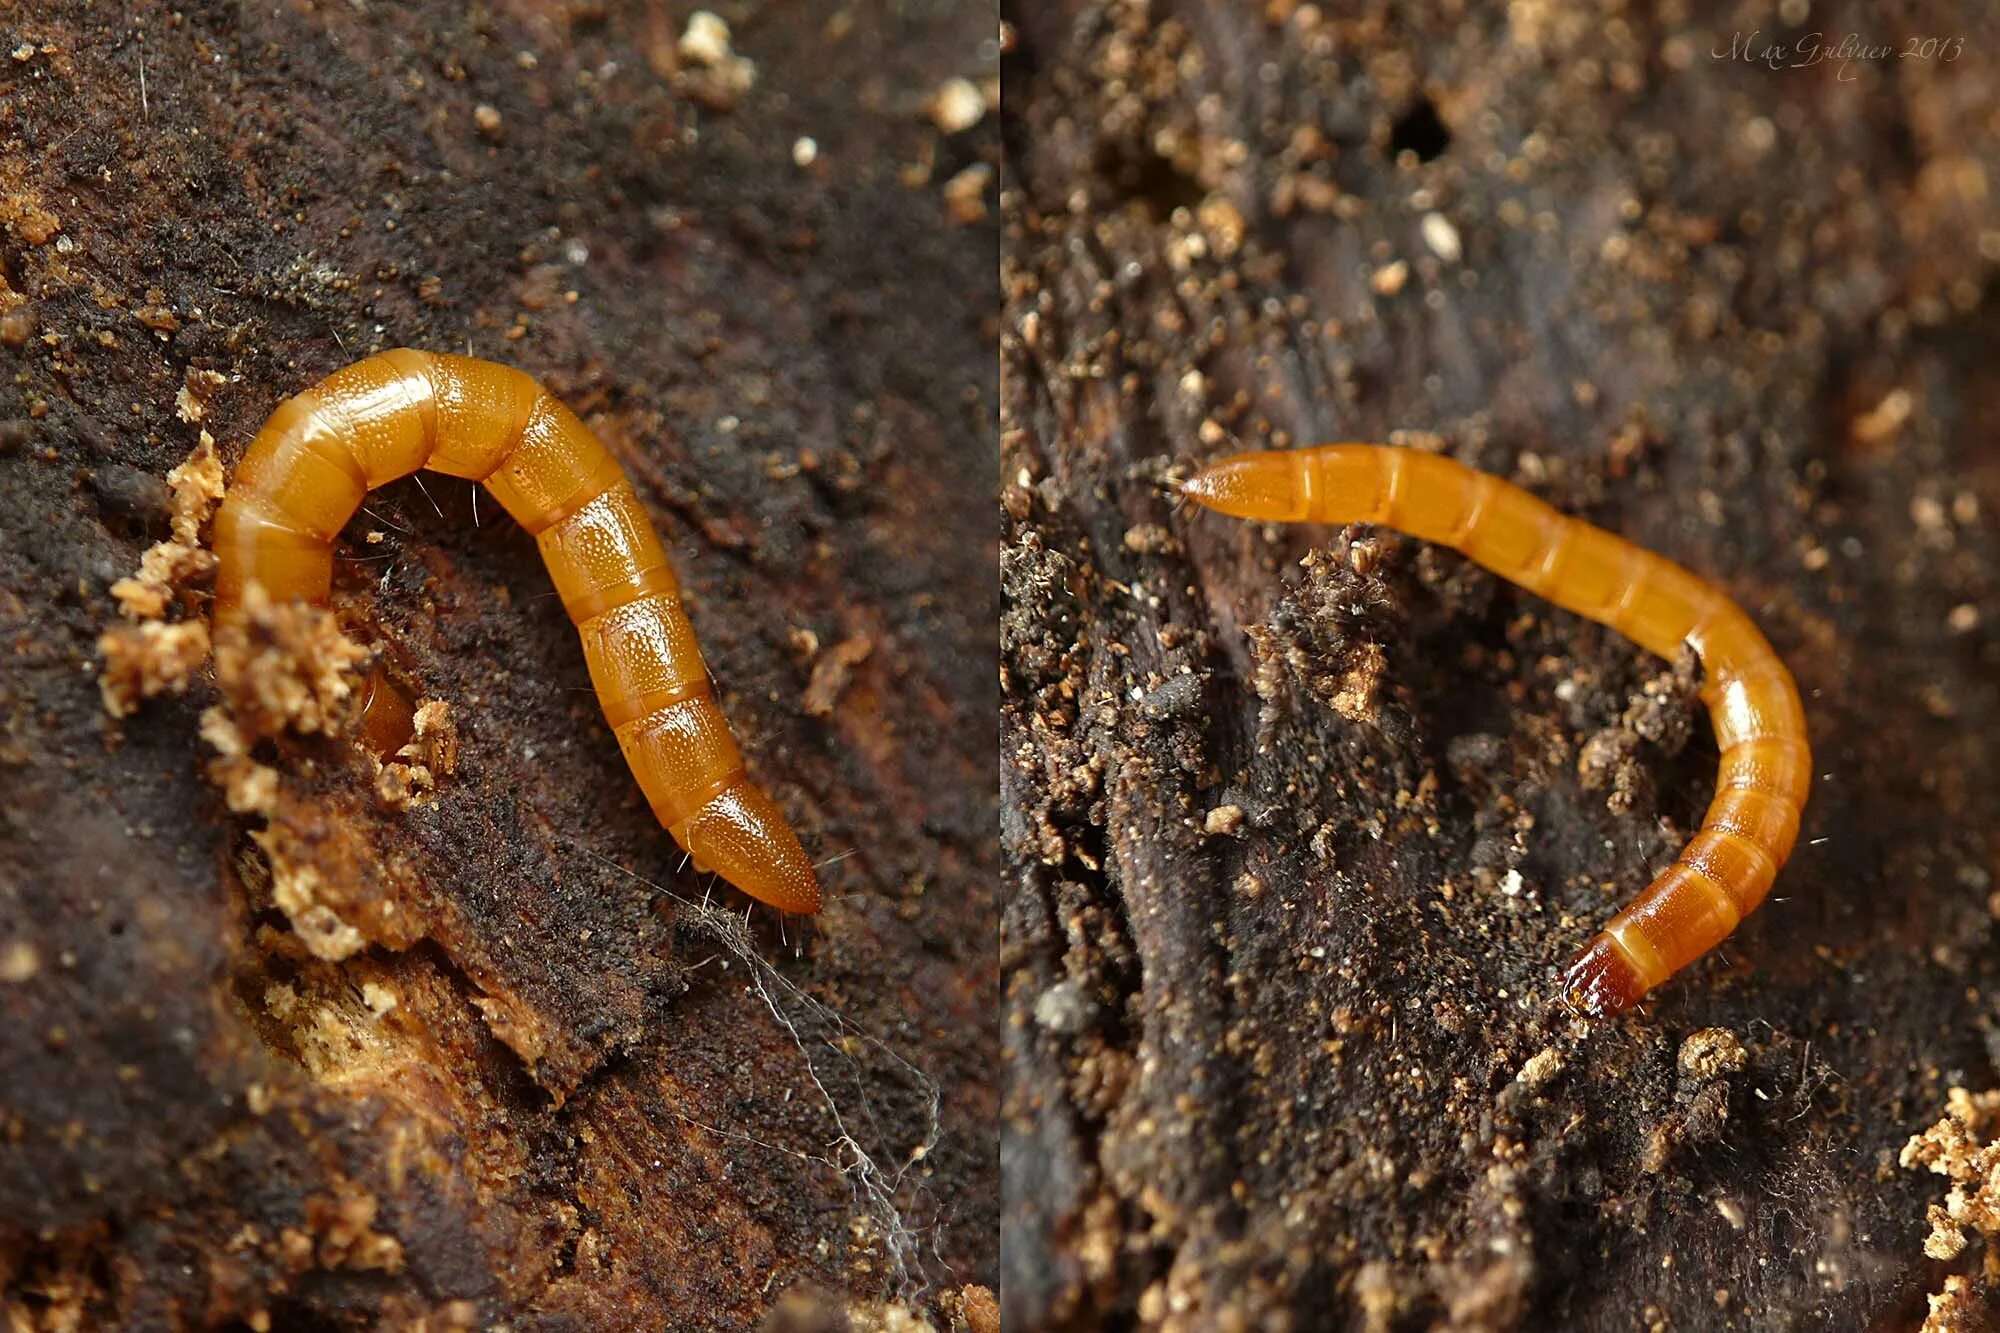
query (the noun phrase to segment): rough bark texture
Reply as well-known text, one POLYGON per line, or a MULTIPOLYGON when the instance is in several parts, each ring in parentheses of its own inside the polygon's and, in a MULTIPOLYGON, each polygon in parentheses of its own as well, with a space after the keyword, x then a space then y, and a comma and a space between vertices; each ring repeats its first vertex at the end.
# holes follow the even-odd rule
POLYGON ((1937 1178, 1897 1166, 1904 1139, 1939 1117, 1950 1085, 1993 1086, 2000 951, 1994 944, 2000 656, 2000 390, 1992 373, 2000 245, 2000 35, 1985 10, 1751 5, 1658 17, 1624 5, 1255 6, 1170 0, 1012 7, 1003 160, 1003 959, 1009 1091, 1003 1110, 1003 1301, 1010 1328, 1906 1328, 1949 1274, 1978 1272, 1981 1246, 1937 1264, 1921 1248, 1937 1178), (1163 479, 1232 449, 1385 437, 1449 451, 1685 563, 1734 592, 1793 666, 1807 698, 1819 774, 1801 844, 1770 899, 1723 948, 1621 1022, 1581 1023, 1553 1004, 1556 970, 1680 845, 1711 796, 1716 753, 1690 664, 1668 665, 1437 550, 1378 531, 1270 530, 1176 507, 1163 479), (1807 63, 1796 44, 1812 31, 1829 48, 1850 32, 1894 54, 1807 63), (1776 63, 1729 57, 1732 41, 1794 44, 1776 63))
POLYGON ((0 623, 0 1306, 16 1328, 753 1327, 787 1300, 865 1321, 889 1301, 952 1320, 959 1286, 997 1277, 992 543, 996 227, 943 187, 998 149, 994 118, 945 134, 925 108, 944 79, 992 72, 992 18, 947 6, 721 7, 749 71, 676 54, 692 4, 0 5, 0 623), (788 928, 724 891, 718 912, 633 788, 531 539, 458 482, 386 487, 348 531, 335 597, 341 617, 410 687, 448 702, 465 743, 436 804, 403 815, 380 809, 352 745, 298 742, 272 753, 327 892, 353 906, 373 946, 338 964, 310 956, 272 905, 261 856, 203 775, 205 683, 113 724, 93 680, 108 588, 164 530, 163 474, 197 442, 175 399, 190 384, 228 461, 276 402, 344 363, 395 344, 471 352, 527 368, 580 412, 623 460, 673 548, 720 695, 754 767, 826 864, 827 911, 788 928))

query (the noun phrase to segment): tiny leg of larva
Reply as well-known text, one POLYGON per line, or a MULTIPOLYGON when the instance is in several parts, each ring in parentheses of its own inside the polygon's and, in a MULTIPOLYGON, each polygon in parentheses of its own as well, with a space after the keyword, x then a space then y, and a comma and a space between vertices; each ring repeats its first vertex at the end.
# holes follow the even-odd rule
POLYGON ((1512 484, 1438 455, 1364 443, 1228 456, 1198 472, 1181 488, 1188 497, 1219 512, 1257 521, 1383 524, 1455 548, 1480 565, 1570 610, 1617 630, 1653 653, 1671 657, 1684 641, 1696 649, 1706 673, 1704 688, 1722 755, 1717 794, 1698 832, 1673 864, 1608 923, 1564 974, 1563 988, 1593 1014, 1619 1012, 1719 943, 1764 899, 1797 837, 1812 769, 1803 710, 1793 678, 1746 615, 1726 596, 1678 565, 1587 523, 1566 516, 1512 484))

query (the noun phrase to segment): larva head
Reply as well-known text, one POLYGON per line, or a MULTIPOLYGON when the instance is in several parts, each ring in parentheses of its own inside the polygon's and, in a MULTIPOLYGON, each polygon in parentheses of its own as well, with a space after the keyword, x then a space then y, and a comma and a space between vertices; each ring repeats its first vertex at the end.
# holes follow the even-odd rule
POLYGON ((1234 517, 1266 521, 1292 521, 1304 517, 1305 501, 1294 460, 1284 453, 1256 452, 1228 456, 1198 471, 1181 486, 1182 493, 1208 508, 1234 517))
POLYGON ((797 837, 770 796, 748 780, 736 782, 672 832, 694 861, 752 897, 790 914, 813 914, 821 908, 822 898, 816 875, 797 837))

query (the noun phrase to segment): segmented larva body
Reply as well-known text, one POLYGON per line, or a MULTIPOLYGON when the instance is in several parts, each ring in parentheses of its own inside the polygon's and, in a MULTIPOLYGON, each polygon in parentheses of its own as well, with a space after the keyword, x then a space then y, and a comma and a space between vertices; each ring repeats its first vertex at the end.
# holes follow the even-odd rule
MULTIPOLYGON (((822 900, 813 867, 775 802, 748 777, 733 735, 718 707, 665 550, 622 468, 574 414, 520 370, 471 358, 401 349, 366 358, 279 405, 239 462, 212 529, 218 564, 215 611, 218 624, 241 617, 244 591, 254 581, 274 600, 328 601, 335 539, 370 490, 423 469, 480 482, 536 540, 561 600, 578 630, 595 691, 638 783, 660 821, 694 860, 745 892, 786 912, 815 913, 822 900)), ((409 726, 407 699, 379 677, 369 682, 362 737, 378 749, 409 726)))
POLYGON ((1374 445, 1341 444, 1227 457, 1196 474, 1183 488, 1190 497, 1219 512, 1259 521, 1383 524, 1417 537, 1453 547, 1475 562, 1556 604, 1619 631, 1649 651, 1671 659, 1684 642, 1694 646, 1706 671, 1703 689, 1721 752, 1719 790, 1698 832, 1674 863, 1608 924, 1564 974, 1564 988, 1593 1013, 1618 1012, 1719 943, 1763 900, 1795 842, 1810 781, 1811 762, 1801 701, 1792 677, 1748 616, 1725 595, 1679 566, 1585 522, 1564 515, 1516 486, 1439 455, 1374 445))

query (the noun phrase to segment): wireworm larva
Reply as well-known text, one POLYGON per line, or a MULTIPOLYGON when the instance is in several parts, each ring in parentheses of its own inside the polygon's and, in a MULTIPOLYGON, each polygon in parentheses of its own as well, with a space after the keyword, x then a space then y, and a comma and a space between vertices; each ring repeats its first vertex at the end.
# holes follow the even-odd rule
MULTIPOLYGON (((822 900, 814 869, 776 803, 748 777, 734 737, 719 709, 665 550, 622 468, 575 415, 522 371, 472 358, 398 348, 348 366, 278 406, 239 462, 214 521, 217 624, 242 618, 244 589, 255 580, 273 600, 328 601, 335 539, 370 490, 424 469, 480 482, 536 540, 558 593, 578 630, 595 691, 635 777, 659 820, 697 863, 759 900, 788 912, 815 913, 822 900)), ((367 685, 360 734, 378 753, 409 730, 409 701, 378 673, 367 685)))
POLYGON ((1221 513, 1260 521, 1380 524, 1457 549, 1471 560, 1560 606, 1619 631, 1652 653, 1671 658, 1685 641, 1696 650, 1706 673, 1701 696, 1709 707, 1721 754, 1718 790, 1700 829, 1672 866, 1613 918, 1563 975, 1563 988, 1593 1013, 1616 1013, 1718 944, 1762 901, 1795 842, 1811 778, 1803 706, 1791 675, 1749 618, 1727 596, 1679 566, 1588 523, 1563 515, 1519 487, 1445 457, 1409 449, 1358 443, 1232 455, 1204 468, 1184 484, 1185 495, 1221 513))

